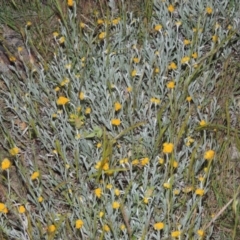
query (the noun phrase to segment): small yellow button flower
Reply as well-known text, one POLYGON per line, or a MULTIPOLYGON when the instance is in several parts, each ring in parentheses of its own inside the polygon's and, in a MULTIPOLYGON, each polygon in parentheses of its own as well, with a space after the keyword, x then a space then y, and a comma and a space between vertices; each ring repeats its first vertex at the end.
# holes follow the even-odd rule
POLYGON ((173 152, 174 146, 172 143, 164 143, 163 146, 163 153, 167 153, 165 154, 172 153, 173 152))
POLYGON ((203 127, 207 125, 206 121, 205 120, 201 120, 199 124, 202 128, 203 127))
POLYGON ((200 189, 196 189, 195 192, 196 195, 203 196, 205 192, 204 189, 198 188, 200 189))
POLYGON ((119 102, 115 102, 114 107, 115 111, 119 111, 122 107, 122 106, 119 102))
POLYGON ((79 97, 80 100, 82 100, 86 97, 85 96, 84 92, 80 92, 79 97))
POLYGON ((181 59, 181 64, 187 64, 189 62, 190 58, 189 56, 186 56, 181 59))
POLYGON ((40 196, 38 198, 38 202, 40 203, 44 201, 42 200, 44 200, 42 196, 40 196))
POLYGON ((212 8, 208 6, 206 9, 206 13, 210 15, 213 13, 213 9, 212 8))
POLYGON ((40 172, 36 171, 34 172, 33 172, 31 176, 31 180, 34 180, 38 178, 40 174, 38 173, 40 172))
POLYGON ((14 156, 18 154, 20 151, 20 149, 18 147, 14 147, 9 150, 10 155, 14 156))
POLYGON ((52 224, 53 225, 49 225, 47 229, 48 233, 54 233, 56 230, 56 226, 52 224))
POLYGON ((192 42, 190 40, 186 39, 185 38, 183 42, 185 46, 190 44, 192 42))
POLYGON ((119 126, 121 124, 121 120, 119 119, 112 119, 111 122, 111 124, 115 126, 119 126))
POLYGON ((75 228, 77 229, 81 229, 84 224, 82 220, 80 219, 79 219, 75 221, 75 228))
POLYGON ((171 13, 173 13, 175 9, 173 5, 172 4, 168 6, 168 11, 171 13))
POLYGON ((135 69, 131 72, 131 76, 134 77, 137 75, 137 71, 135 69))
POLYGON ((204 155, 204 159, 208 160, 212 160, 213 159, 215 155, 215 151, 211 150, 207 150, 209 151, 206 151, 204 155))
POLYGON ((160 165, 164 164, 164 159, 163 158, 159 158, 159 163, 160 165))
POLYGON ((100 25, 104 24, 104 21, 102 19, 98 19, 97 22, 98 25, 100 25))
POLYGON ((85 111, 85 115, 86 113, 87 115, 91 113, 91 108, 89 107, 87 107, 85 111))
POLYGON ((175 82, 173 81, 171 81, 167 83, 167 88, 169 89, 173 89, 175 86, 175 82))
POLYGON ((10 168, 11 164, 10 160, 7 158, 3 159, 3 160, 1 164, 1 168, 2 170, 6 170, 10 168))
POLYGON ((197 232, 197 234, 201 237, 203 237, 205 234, 205 232, 201 229, 200 228, 197 232))
POLYGON ((81 22, 80 21, 79 27, 80 25, 80 28, 84 29, 85 27, 85 23, 81 22))
POLYGON ((191 96, 188 96, 186 99, 186 101, 190 102, 192 100, 191 96))
POLYGON ((114 194, 117 196, 121 195, 120 194, 120 192, 118 188, 117 187, 114 191, 114 194))
POLYGON ((135 63, 139 63, 140 61, 140 59, 136 57, 134 58, 133 59, 134 64, 135 63))
POLYGON ((149 158, 146 157, 146 158, 141 159, 141 165, 144 166, 148 164, 149 162, 149 158))
POLYGON ((161 24, 157 24, 154 28, 155 31, 160 31, 162 29, 162 25, 161 24))
POLYGON ((114 209, 118 209, 120 206, 121 205, 117 202, 115 200, 112 204, 112 208, 114 209))
POLYGON ((63 36, 58 40, 60 44, 63 44, 65 41, 65 37, 63 36))
POLYGON ((73 0, 68 0, 67 3, 69 7, 72 7, 73 5, 73 0))
POLYGON ((104 215, 104 212, 102 211, 99 212, 99 216, 101 219, 104 215))
POLYGON ((103 227, 103 229, 105 232, 109 232, 110 230, 109 226, 105 224, 103 227))
POLYGON ((139 164, 139 160, 137 159, 133 160, 132 163, 133 167, 134 165, 138 165, 139 164))
POLYGON ((192 56, 195 60, 198 56, 197 52, 194 52, 192 55, 192 56))
POLYGON ((161 100, 160 102, 160 99, 156 98, 152 98, 151 97, 150 102, 155 104, 156 105, 160 104, 161 100))
POLYGON ((153 227, 154 227, 155 230, 162 230, 164 227, 164 223, 162 222, 158 222, 156 223, 155 223, 153 227))
POLYGON ((215 44, 218 40, 218 36, 217 35, 214 35, 212 36, 212 40, 215 44))
POLYGON ((70 100, 68 98, 61 96, 57 99, 57 105, 63 105, 67 104, 70 100))
POLYGON ((121 223, 120 228, 123 232, 126 228, 127 227, 123 224, 122 225, 121 223))
POLYGON ((181 232, 179 231, 173 231, 172 233, 171 231, 171 236, 174 238, 178 238, 180 236, 181 232))
POLYGON ((176 70, 177 69, 177 65, 173 62, 171 62, 168 67, 169 70, 176 70))
POLYGON ((98 188, 94 190, 95 195, 99 198, 101 197, 102 193, 102 189, 100 188, 98 188))
POLYGON ((24 206, 19 206, 18 208, 18 212, 21 214, 25 213, 26 210, 24 206))
POLYGON ((148 197, 144 197, 143 200, 144 203, 147 204, 149 203, 149 198, 148 197))
POLYGON ((163 187, 167 189, 170 189, 171 188, 171 184, 167 182, 163 184, 163 187))
POLYGON ((0 212, 3 213, 8 213, 8 210, 5 204, 4 203, 0 203, 0 212))
POLYGON ((98 39, 102 39, 101 40, 105 38, 106 36, 106 32, 101 32, 98 37, 100 38, 98 39))
POLYGON ((128 88, 127 86, 127 91, 128 93, 132 92, 132 87, 130 85, 128 88))

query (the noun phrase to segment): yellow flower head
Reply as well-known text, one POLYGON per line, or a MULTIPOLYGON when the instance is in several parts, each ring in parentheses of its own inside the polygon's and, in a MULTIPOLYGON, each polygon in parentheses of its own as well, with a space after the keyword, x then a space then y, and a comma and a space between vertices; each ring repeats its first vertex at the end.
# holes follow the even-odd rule
POLYGON ((213 159, 215 155, 215 151, 211 150, 207 150, 209 151, 206 151, 204 155, 204 159, 208 160, 212 160, 213 159))
POLYGON ((137 71, 135 69, 131 72, 131 76, 134 77, 137 75, 137 71))
POLYGON ((144 197, 143 200, 143 201, 146 205, 147 203, 148 205, 149 199, 148 197, 144 197))
POLYGON ((111 122, 111 124, 115 126, 119 126, 121 124, 121 120, 119 119, 112 119, 111 122))
POLYGON ((198 188, 200 189, 196 189, 195 192, 196 195, 203 196, 205 192, 204 193, 204 189, 198 188))
POLYGON ((82 220, 80 219, 79 219, 75 221, 75 228, 78 229, 82 228, 82 227, 84 224, 82 220))
POLYGON ((65 42, 65 37, 63 36, 59 39, 59 43, 62 44, 65 42))
POLYGON ((117 202, 115 200, 112 204, 112 208, 114 209, 118 209, 120 206, 121 205, 117 202))
POLYGON ((120 194, 120 192, 118 188, 117 187, 114 191, 114 194, 117 196, 121 195, 120 194))
POLYGON ((175 86, 175 82, 173 81, 171 81, 167 83, 167 88, 169 89, 173 89, 175 86))
POLYGON ((120 228, 123 232, 126 228, 127 227, 123 224, 122 225, 121 223, 120 228))
POLYGON ((24 206, 19 206, 18 208, 18 212, 21 214, 25 213, 26 210, 24 206))
POLYGON ((99 216, 101 219, 104 215, 104 212, 102 211, 99 212, 99 216))
POLYGON ((85 115, 86 113, 87 115, 91 113, 91 108, 89 107, 87 107, 85 111, 85 115))
POLYGON ((67 104, 70 100, 68 98, 61 96, 57 99, 57 105, 63 105, 67 104))
POLYGON ((164 162, 164 159, 163 158, 159 158, 159 163, 161 166, 164 162))
POLYGON ((197 232, 197 234, 201 237, 203 237, 205 234, 205 232, 201 229, 200 228, 197 232))
POLYGON ((192 100, 191 96, 188 96, 186 99, 186 101, 190 102, 192 100))
POLYGON ((134 165, 138 165, 139 164, 139 160, 137 159, 133 160, 132 163, 133 167, 134 165))
POLYGON ((164 143, 163 146, 163 153, 167 153, 165 154, 172 153, 173 152, 174 146, 172 143, 164 143))
POLYGON ((198 53, 196 52, 195 51, 192 55, 192 56, 195 60, 198 56, 198 53))
POLYGON ((44 200, 42 196, 41 196, 39 197, 38 198, 38 202, 40 203, 44 201, 42 200, 44 200))
POLYGON ((212 40, 215 44, 218 40, 218 36, 217 35, 214 35, 212 36, 212 40))
POLYGON ((206 9, 206 13, 210 15, 213 13, 213 9, 212 8, 208 6, 206 9))
POLYGON ((36 171, 34 172, 33 172, 31 176, 31 180, 34 180, 38 178, 40 174, 38 173, 40 172, 36 171))
POLYGON ((102 189, 100 188, 98 188, 94 190, 95 195, 99 198, 101 197, 102 193, 102 189))
POLYGON ((164 223, 162 222, 158 222, 156 223, 155 223, 153 227, 154 227, 155 230, 162 230, 164 227, 164 223))
POLYGON ((80 92, 79 97, 80 100, 83 100, 85 97, 84 92, 80 92))
POLYGON ((56 226, 52 224, 53 225, 49 225, 47 229, 48 233, 50 233, 50 234, 55 232, 56 230, 56 226))
POLYGON ((104 24, 104 21, 102 19, 98 19, 97 22, 98 25, 100 25, 104 24))
POLYGON ((163 185, 164 188, 169 189, 171 188, 171 184, 167 182, 166 181, 163 185))
POLYGON ((205 120, 201 120, 199 124, 202 128, 203 127, 207 125, 206 121, 205 120))
POLYGON ((72 7, 73 5, 73 0, 67 0, 67 3, 69 7, 72 7))
POLYGON ((154 29, 156 31, 160 31, 162 29, 162 25, 160 24, 159 24, 155 26, 154 29))
POLYGON ((16 57, 12 56, 10 56, 9 59, 10 62, 14 63, 16 61, 16 57))
POLYGON ((4 203, 0 203, 0 212, 2 213, 6 213, 4 214, 8 213, 8 210, 5 204, 4 203))
POLYGON ((141 165, 144 166, 148 164, 149 162, 149 158, 145 157, 147 158, 143 158, 141 161, 141 165))
POLYGON ((98 39, 102 39, 101 40, 105 38, 106 36, 106 32, 101 32, 98 37, 100 38, 98 39))
POLYGON ((55 38, 59 36, 59 33, 57 32, 53 32, 53 35, 55 38))
POLYGON ((168 67, 169 70, 176 70, 177 69, 177 65, 173 62, 171 62, 168 67))
POLYGON ((13 148, 9 150, 10 155, 14 156, 18 154, 20 151, 20 149, 16 147, 13 147, 13 148))
POLYGON ((114 25, 116 25, 120 22, 121 18, 119 17, 114 19, 113 18, 112 23, 114 25))
POLYGON ((109 232, 110 230, 109 226, 105 224, 103 227, 103 229, 105 232, 109 232))
POLYGON ((9 159, 7 158, 3 159, 3 160, 1 164, 1 169, 4 170, 9 169, 11 165, 11 163, 9 159))
POLYGON ((133 59, 134 64, 135 63, 139 63, 140 61, 140 59, 136 57, 134 58, 133 59))
POLYGON ((81 22, 80 22, 79 26, 81 27, 79 28, 83 28, 81 29, 85 28, 85 23, 81 22))
POLYGON ((185 46, 190 44, 192 42, 190 40, 186 39, 185 38, 183 42, 185 46))
POLYGON ((156 105, 160 104, 161 100, 160 102, 160 99, 156 98, 152 98, 151 97, 150 102, 155 104, 156 105))
POLYGON ((179 231, 173 231, 172 233, 171 231, 171 236, 174 238, 178 238, 180 236, 181 232, 179 231))
POLYGON ((119 111, 122 107, 122 106, 119 102, 115 102, 114 107, 115 111, 119 111))
POLYGON ((128 88, 127 86, 127 91, 128 93, 132 92, 132 87, 130 85, 128 88))
POLYGON ((187 64, 189 62, 190 58, 189 56, 186 56, 181 59, 181 64, 187 64))
POLYGON ((172 4, 168 6, 168 11, 171 13, 173 13, 175 9, 173 5, 172 4))

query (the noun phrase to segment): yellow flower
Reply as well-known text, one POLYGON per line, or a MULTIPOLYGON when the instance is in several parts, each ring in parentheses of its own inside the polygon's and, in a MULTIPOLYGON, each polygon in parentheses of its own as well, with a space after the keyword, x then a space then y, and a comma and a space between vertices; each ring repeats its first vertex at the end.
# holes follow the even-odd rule
POLYGON ((175 86, 175 82, 173 81, 171 81, 167 83, 167 88, 169 89, 173 89, 175 86))
POLYGON ((56 229, 55 225, 51 224, 53 225, 49 225, 47 229, 48 233, 52 233, 56 231, 56 229))
POLYGON ((59 33, 57 32, 53 32, 53 35, 55 38, 59 36, 59 33))
POLYGON ((79 28, 83 28, 81 29, 85 28, 85 23, 81 22, 80 22, 79 26, 81 27, 79 28))
POLYGON ((112 125, 119 126, 121 124, 121 120, 119 119, 112 119, 111 122, 112 125))
POLYGON ((130 86, 128 87, 127 88, 127 92, 132 92, 132 87, 130 86))
MULTIPOLYGON (((69 83, 71 81, 67 78, 65 78, 65 80, 64 78, 60 84, 62 86, 63 86, 69 83)), ((65 67, 67 68, 66 65, 65 67)), ((71 65, 71 64, 70 63, 70 65, 71 65)))
POLYGON ((171 236, 175 238, 179 237, 181 233, 180 231, 173 231, 172 233, 171 231, 171 236))
POLYGON ((102 146, 102 143, 98 142, 100 143, 97 143, 96 147, 99 148, 102 146))
POLYGON ((85 97, 84 92, 80 92, 79 97, 80 100, 83 100, 85 97))
POLYGON ((154 227, 155 230, 162 230, 164 227, 164 223, 162 222, 158 222, 156 223, 155 223, 153 227, 154 227))
POLYGON ((4 159, 3 160, 1 164, 1 168, 2 170, 6 170, 6 169, 10 168, 11 164, 10 160, 6 158, 4 159))
POLYGON ((119 102, 115 102, 114 107, 115 111, 119 111, 122 107, 122 106, 119 102))
POLYGON ((9 59, 10 62, 15 62, 16 61, 16 57, 12 56, 10 56, 9 59))
POLYGON ((145 204, 148 204, 149 200, 146 196, 145 198, 144 196, 143 201, 145 204))
POLYGON ((40 172, 36 171, 34 172, 33 172, 31 176, 31 180, 34 180, 38 178, 40 174, 38 173, 40 172))
POLYGON ((204 159, 208 160, 212 160, 213 159, 215 155, 215 151, 211 150, 207 150, 209 151, 206 151, 204 155, 204 159))
POLYGON ((197 234, 201 237, 203 237, 205 234, 203 230, 201 229, 200 228, 197 232, 197 234))
POLYGON ((185 193, 188 193, 192 191, 193 189, 193 187, 191 186, 187 186, 185 187, 181 190, 185 193))
POLYGON ((163 153, 172 153, 174 146, 172 143, 164 143, 163 146, 163 153))
POLYGON ((207 125, 206 121, 205 120, 201 120, 199 124, 202 128, 203 127, 207 125))
POLYGON ((195 51, 192 55, 192 56, 195 60, 198 56, 198 53, 196 52, 195 51))
POLYGON ((125 164, 128 163, 128 158, 126 158, 119 160, 120 165, 121 164, 125 164))
POLYGON ((17 48, 18 52, 22 52, 23 51, 23 47, 20 46, 17 48))
POLYGON ((173 62, 171 62, 168 67, 169 70, 176 70, 177 69, 177 65, 173 62))
POLYGON ((141 161, 141 165, 144 166, 148 164, 149 162, 149 158, 145 157, 147 158, 143 158, 141 161))
POLYGON ((114 191, 114 194, 117 196, 121 195, 120 194, 120 192, 118 188, 117 187, 114 191))
POLYGON ((218 36, 217 35, 214 35, 212 36, 212 40, 215 44, 218 40, 218 36))
POLYGON ((112 204, 112 208, 114 209, 118 209, 120 206, 121 205, 117 202, 115 200, 112 204))
POLYGON ((157 66, 154 70, 154 74, 155 72, 156 74, 160 72, 160 70, 157 66))
POLYGON ((102 39, 101 40, 105 38, 106 36, 106 32, 101 32, 98 37, 100 38, 98 39, 102 39))
POLYGON ((99 216, 101 219, 104 215, 104 212, 102 211, 99 212, 99 216))
POLYGON ((182 23, 181 21, 180 21, 178 21, 175 23, 178 28, 182 23))
POLYGON ((32 25, 31 21, 27 21, 26 26, 29 27, 32 25))
POLYGON ((185 46, 190 44, 192 42, 190 40, 186 39, 185 38, 183 42, 185 46))
POLYGON ((107 162, 103 164, 105 165, 101 166, 103 167, 101 168, 105 171, 109 170, 109 163, 107 162))
POLYGON ((57 99, 57 105, 63 105, 67 104, 70 100, 68 98, 61 96, 57 99))
POLYGON ((212 8, 208 6, 206 9, 206 13, 210 15, 211 14, 213 13, 213 9, 212 8))
POLYGON ((54 91, 58 92, 59 90, 60 92, 60 88, 58 86, 54 88, 54 91))
POLYGON ((163 158, 159 158, 159 163, 161 166, 164 162, 164 159, 163 158))
POLYGON ((190 58, 189 56, 186 56, 181 59, 181 64, 185 64, 189 62, 190 58))
POLYGON ((98 19, 97 22, 98 25, 100 25, 104 24, 104 21, 102 19, 98 19))
POLYGON ((106 187, 107 189, 111 189, 113 187, 112 184, 107 184, 106 187))
POLYGON ((65 37, 63 36, 59 39, 59 43, 62 44, 65 42, 65 37))
POLYGON ((160 31, 162 29, 162 25, 160 24, 159 24, 155 26, 154 29, 156 31, 160 31))
POLYGON ((137 159, 136 159, 132 161, 132 165, 138 165, 139 164, 139 160, 137 159))
POLYGON ((195 192, 196 195, 203 196, 204 194, 204 189, 198 188, 200 189, 196 189, 195 192))
POLYGON ((18 212, 21 214, 25 213, 26 210, 24 206, 19 206, 18 208, 18 212))
POLYGON ((105 224, 103 227, 103 229, 105 232, 109 232, 110 230, 109 226, 105 224))
POLYGON ((20 151, 20 149, 16 147, 13 147, 13 148, 9 150, 10 155, 14 156, 18 154, 20 151))
POLYGON ((139 63, 140 61, 140 59, 136 57, 134 58, 133 59, 134 64, 135 63, 139 63))
POLYGON ((0 203, 0 212, 3 213, 8 213, 8 210, 5 204, 4 203, 0 203))
POLYGON ((101 197, 102 193, 102 189, 100 188, 98 188, 94 190, 95 195, 99 198, 101 197))
POLYGON ((188 96, 186 99, 186 101, 190 102, 192 100, 191 96, 188 96))
POLYGON ((67 3, 69 7, 72 7, 73 5, 73 0, 68 0, 67 3))
POLYGON ((172 164, 173 168, 177 168, 178 166, 178 162, 175 160, 172 164))
POLYGON ((40 196, 38 198, 38 202, 40 203, 44 201, 42 200, 44 200, 42 196, 40 196))
POLYGON ((135 69, 131 72, 131 76, 134 77, 136 76, 137 72, 135 69))
POLYGON ((87 107, 85 111, 85 115, 86 113, 87 115, 91 113, 91 108, 89 107, 87 107))
POLYGON ((161 100, 160 102, 160 99, 156 98, 152 98, 151 97, 150 102, 156 104, 156 105, 160 104, 161 100))
POLYGON ((173 195, 179 195, 180 194, 180 190, 178 189, 174 189, 173 193, 175 194, 173 195))
POLYGON ((84 224, 82 220, 80 219, 79 219, 75 221, 75 228, 78 229, 82 228, 82 227, 84 224))
POLYGON ((171 184, 167 182, 163 184, 163 187, 167 189, 170 189, 171 188, 171 184))
POLYGON ((121 224, 120 227, 120 228, 123 232, 126 228, 124 224, 121 224))
POLYGON ((172 4, 168 6, 168 11, 172 13, 173 13, 175 9, 173 5, 172 4))
POLYGON ((114 25, 116 25, 120 22, 121 18, 119 17, 114 19, 113 18, 112 23, 114 25))

